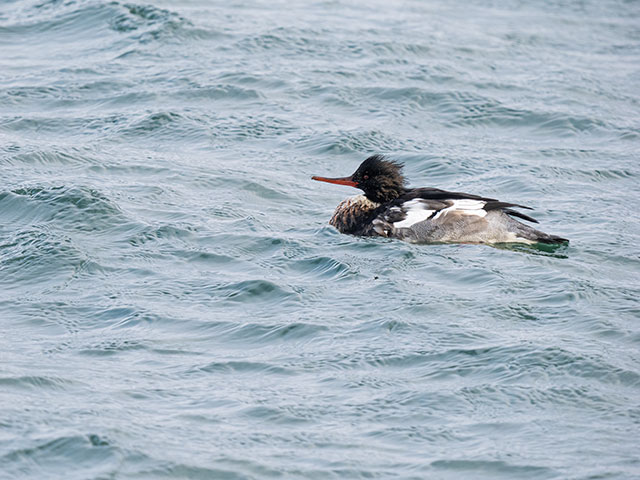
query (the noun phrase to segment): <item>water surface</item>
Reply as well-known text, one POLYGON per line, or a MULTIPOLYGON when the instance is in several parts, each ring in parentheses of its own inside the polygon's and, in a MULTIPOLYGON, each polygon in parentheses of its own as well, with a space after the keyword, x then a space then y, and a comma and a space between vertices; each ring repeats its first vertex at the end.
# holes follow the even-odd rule
POLYGON ((639 117, 640 11, 632 1, 457 2, 235 1, 219 4, 203 1, 20 0, 3 2, 0 15, 0 478, 129 479, 397 478, 620 479, 640 477, 640 327, 639 117), (411 185, 459 190, 532 206, 543 231, 571 238, 571 245, 552 251, 523 251, 468 245, 418 245, 340 235, 326 224, 336 204, 354 191, 310 181, 310 175, 345 176, 373 152, 404 162, 411 185))

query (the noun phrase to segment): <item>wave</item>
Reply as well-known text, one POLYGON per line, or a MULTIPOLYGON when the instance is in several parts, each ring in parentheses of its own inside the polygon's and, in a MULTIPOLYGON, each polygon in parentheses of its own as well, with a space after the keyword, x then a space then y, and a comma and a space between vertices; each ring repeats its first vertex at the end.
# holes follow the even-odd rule
POLYGON ((7 45, 14 37, 33 45, 48 42, 53 40, 85 51, 104 48, 104 38, 109 38, 115 47, 123 35, 131 42, 141 45, 156 41, 163 41, 213 38, 221 36, 220 32, 195 27, 191 21, 172 11, 146 4, 124 3, 116 1, 82 0, 63 2, 52 0, 43 2, 38 1, 17 10, 15 14, 0 23, 0 36, 7 45), (77 44, 78 37, 83 38, 84 42, 77 44))
POLYGON ((89 232, 94 232, 111 228, 117 228, 128 221, 118 205, 97 189, 81 186, 36 186, 18 188, 0 193, 0 218, 16 224, 47 224, 60 229, 89 232))

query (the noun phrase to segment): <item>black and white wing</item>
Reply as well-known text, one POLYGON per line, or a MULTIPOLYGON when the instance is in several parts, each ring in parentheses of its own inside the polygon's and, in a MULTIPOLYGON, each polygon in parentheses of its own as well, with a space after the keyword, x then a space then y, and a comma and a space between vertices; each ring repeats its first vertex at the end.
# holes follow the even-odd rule
POLYGON ((509 215, 514 216, 537 223, 535 219, 511 209, 515 207, 528 208, 520 205, 502 202, 492 199, 461 193, 444 191, 436 189, 416 189, 409 192, 391 205, 373 220, 373 227, 375 232, 382 236, 403 238, 408 237, 428 238, 435 241, 450 237, 458 229, 464 228, 468 231, 474 230, 474 224, 479 229, 484 228, 482 221, 490 211, 500 210, 509 215))

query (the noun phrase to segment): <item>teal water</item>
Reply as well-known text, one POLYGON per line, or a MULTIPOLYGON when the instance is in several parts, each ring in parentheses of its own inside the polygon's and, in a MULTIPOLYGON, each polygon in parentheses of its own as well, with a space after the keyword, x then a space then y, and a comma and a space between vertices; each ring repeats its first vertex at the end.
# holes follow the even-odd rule
POLYGON ((368 2, 190 1, 23 0, 0 3, 0 479, 328 479, 367 478, 440 479, 628 479, 640 477, 640 120, 640 9, 636 1, 444 1, 368 2), (356 191, 310 181, 310 175, 347 176, 371 153, 383 153, 405 163, 410 185, 459 190, 532 206, 543 231, 571 238, 570 245, 554 251, 502 249, 470 245, 418 245, 340 235, 327 224, 336 203, 356 191))

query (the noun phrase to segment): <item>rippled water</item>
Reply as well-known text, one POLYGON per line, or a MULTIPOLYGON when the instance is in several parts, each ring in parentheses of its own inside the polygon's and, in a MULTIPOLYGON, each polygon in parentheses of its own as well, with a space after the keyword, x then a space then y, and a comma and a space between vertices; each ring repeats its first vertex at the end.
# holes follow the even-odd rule
POLYGON ((132 2, 94 0, 3 1, 0 10, 0 478, 207 478, 615 479, 640 477, 640 251, 640 115, 640 10, 634 1, 449 2, 233 1, 218 5, 203 0, 132 2), (370 153, 384 153, 405 163, 410 184, 466 191, 533 206, 542 230, 572 239, 570 246, 554 251, 520 251, 469 245, 423 246, 340 235, 326 224, 336 204, 355 191, 310 181, 310 175, 346 176, 370 153))

